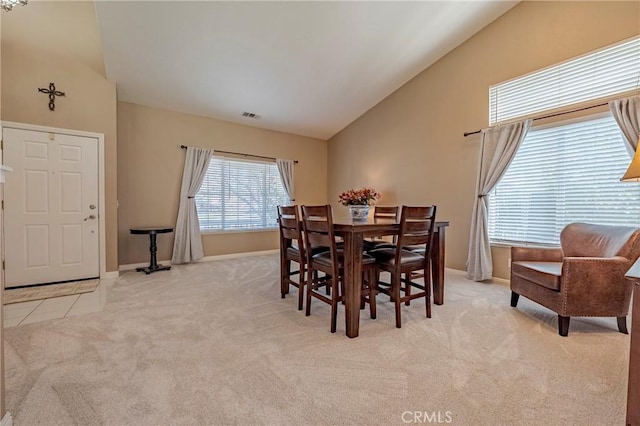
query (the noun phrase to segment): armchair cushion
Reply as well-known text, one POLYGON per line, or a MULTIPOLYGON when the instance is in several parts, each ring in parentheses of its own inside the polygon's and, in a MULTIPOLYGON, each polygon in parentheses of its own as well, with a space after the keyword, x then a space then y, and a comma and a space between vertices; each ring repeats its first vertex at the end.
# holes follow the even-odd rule
POLYGON ((562 262, 549 262, 527 261, 517 261, 512 263, 512 274, 549 289, 559 291, 562 271, 562 262))

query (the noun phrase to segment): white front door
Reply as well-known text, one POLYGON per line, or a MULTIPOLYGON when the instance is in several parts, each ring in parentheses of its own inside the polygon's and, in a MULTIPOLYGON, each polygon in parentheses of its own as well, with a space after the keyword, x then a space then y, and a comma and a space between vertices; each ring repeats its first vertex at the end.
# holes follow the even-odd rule
POLYGON ((99 237, 98 142, 96 138, 18 129, 4 128, 3 133, 3 163, 15 169, 6 179, 4 191, 5 267, 5 288, 11 287, 100 277, 99 237))

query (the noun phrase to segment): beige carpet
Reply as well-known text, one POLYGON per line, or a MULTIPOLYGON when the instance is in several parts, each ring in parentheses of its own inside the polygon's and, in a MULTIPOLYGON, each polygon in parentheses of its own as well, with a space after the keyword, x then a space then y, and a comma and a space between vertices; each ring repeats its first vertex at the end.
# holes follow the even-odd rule
POLYGON ((99 283, 99 279, 92 279, 90 280, 84 280, 65 283, 36 286, 26 288, 12 289, 5 289, 3 295, 3 304, 10 304, 34 300, 38 300, 64 296, 91 292, 95 290, 99 283))
POLYGON ((313 424, 403 425, 417 413, 423 421, 434 412, 458 425, 624 425, 629 336, 617 333, 615 319, 573 319, 568 339, 557 336, 555 315, 522 298, 517 309, 510 308, 508 287, 469 282, 457 271, 447 272, 445 305, 433 307, 433 319, 424 319, 424 304, 415 303, 403 310, 403 329, 394 328, 392 305, 380 295, 378 320, 373 321, 363 314, 360 338, 348 339, 344 334, 344 310, 341 314, 336 335, 329 332, 329 307, 315 302, 310 318, 296 310, 295 288, 285 300, 280 299, 277 255, 272 255, 173 267, 171 271, 152 274, 124 273, 115 285, 103 312, 6 329, 5 351, 7 408, 14 416, 16 425, 57 424, 99 425, 284 424, 296 425, 313 424))

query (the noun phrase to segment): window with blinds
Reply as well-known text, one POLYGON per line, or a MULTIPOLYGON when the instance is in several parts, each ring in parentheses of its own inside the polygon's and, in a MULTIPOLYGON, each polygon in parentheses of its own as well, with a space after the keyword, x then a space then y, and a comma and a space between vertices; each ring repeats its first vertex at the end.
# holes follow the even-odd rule
MULTIPOLYGON (((546 126, 535 126, 530 129, 504 176, 489 195, 488 230, 491 243, 551 245, 558 245, 560 232, 567 223, 579 221, 604 224, 640 226, 640 185, 625 183, 620 180, 631 160, 618 126, 610 113, 589 116, 579 121, 565 121, 546 126)), ((586 102, 611 97, 638 89, 640 78, 640 38, 634 38, 533 73, 490 87, 490 124, 512 121, 550 110, 568 110, 586 102)))
POLYGON ((566 224, 579 221, 602 224, 640 226, 640 184, 620 182, 620 178, 628 167, 630 158, 615 120, 609 115, 579 122, 542 128, 532 128, 521 145, 506 173, 489 196, 489 219, 488 224, 490 240, 494 243, 524 243, 558 245, 560 232, 566 224))
POLYGON ((274 163, 269 163, 234 159, 222 157, 214 157, 211 161, 201 187, 195 198, 201 231, 243 230, 277 228, 277 205, 289 204, 288 196, 282 184, 277 167, 274 163))
POLYGON ((640 38, 634 38, 586 55, 489 87, 489 121, 490 125, 519 117, 524 117, 537 113, 606 97, 630 91, 638 88, 640 65, 640 38))

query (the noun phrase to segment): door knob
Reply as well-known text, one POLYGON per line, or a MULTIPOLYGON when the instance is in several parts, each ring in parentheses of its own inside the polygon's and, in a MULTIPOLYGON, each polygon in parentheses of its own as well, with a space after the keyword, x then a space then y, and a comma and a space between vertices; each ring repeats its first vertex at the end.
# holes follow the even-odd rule
POLYGON ((96 209, 96 206, 92 204, 88 207, 92 210, 96 209))
POLYGON ((89 217, 84 218, 84 221, 91 220, 92 220, 96 219, 96 215, 90 214, 92 215, 87 216, 89 217))

